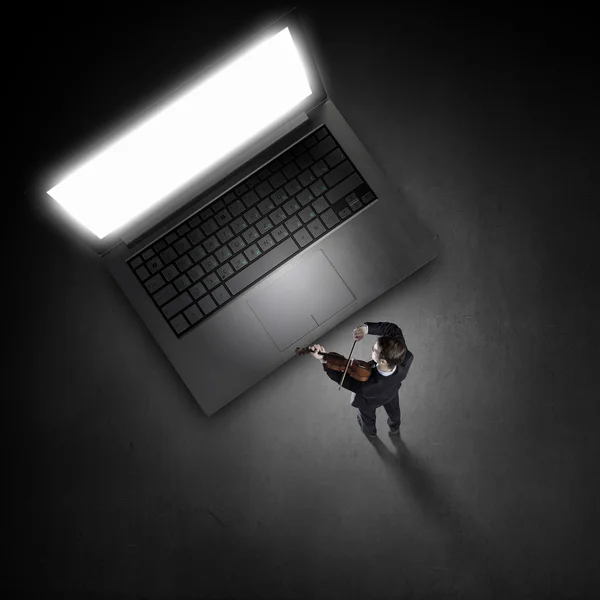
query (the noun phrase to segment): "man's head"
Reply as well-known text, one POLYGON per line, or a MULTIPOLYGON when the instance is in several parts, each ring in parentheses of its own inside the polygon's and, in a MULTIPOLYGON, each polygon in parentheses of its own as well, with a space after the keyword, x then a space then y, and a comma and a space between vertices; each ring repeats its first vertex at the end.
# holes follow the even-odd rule
POLYGON ((406 353, 406 346, 403 338, 382 336, 378 338, 372 348, 372 358, 378 365, 381 370, 387 371, 391 371, 404 360, 406 353))

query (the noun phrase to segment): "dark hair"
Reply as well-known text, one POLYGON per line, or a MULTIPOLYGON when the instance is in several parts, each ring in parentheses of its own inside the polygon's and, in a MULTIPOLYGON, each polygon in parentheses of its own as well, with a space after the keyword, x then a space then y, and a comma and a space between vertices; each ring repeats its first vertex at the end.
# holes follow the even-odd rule
POLYGON ((403 337, 393 337, 384 336, 378 337, 379 357, 380 360, 385 360, 389 366, 393 368, 403 362, 407 352, 405 341, 403 337))

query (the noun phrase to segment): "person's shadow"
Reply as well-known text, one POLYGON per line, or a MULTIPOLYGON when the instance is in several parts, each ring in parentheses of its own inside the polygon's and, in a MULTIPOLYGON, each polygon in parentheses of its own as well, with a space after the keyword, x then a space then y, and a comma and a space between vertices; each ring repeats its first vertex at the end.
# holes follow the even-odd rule
POLYGON ((495 593, 500 593, 499 597, 514 598, 518 597, 517 591, 504 574, 504 561, 488 536, 464 507, 460 506, 458 501, 443 483, 440 478, 433 475, 424 460, 408 448, 400 436, 388 435, 395 449, 395 454, 378 438, 367 438, 403 488, 410 494, 425 516, 436 524, 445 539, 447 564, 436 568, 442 571, 453 571, 454 581, 475 585, 495 593), (487 572, 482 572, 481 565, 486 565, 487 572))

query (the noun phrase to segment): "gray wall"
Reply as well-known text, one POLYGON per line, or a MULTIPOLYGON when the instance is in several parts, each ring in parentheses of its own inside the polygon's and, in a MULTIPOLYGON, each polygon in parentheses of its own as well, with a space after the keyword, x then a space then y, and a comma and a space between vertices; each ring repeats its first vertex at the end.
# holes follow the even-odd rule
MULTIPOLYGON (((11 333, 6 441, 9 575, 2 584, 15 597, 98 598, 587 598, 600 591, 598 576, 598 386, 593 361, 598 337, 597 220, 591 211, 598 200, 597 155, 598 123, 587 15, 494 12, 476 18, 468 11, 399 8, 397 15, 370 3, 361 9, 308 7, 326 66, 322 74, 335 102, 381 167, 441 243, 438 258, 319 341, 328 349, 348 354, 353 326, 364 321, 393 321, 401 327, 416 360, 401 391, 402 439, 389 439, 383 409, 378 417, 379 440, 370 443, 359 430, 347 392, 340 392, 310 357, 297 357, 210 419, 204 416, 106 271, 79 243, 52 226, 36 208, 23 199, 4 221, 5 319, 11 333)), ((27 15, 29 41, 14 61, 21 76, 20 143, 25 143, 23 191, 44 166, 80 142, 88 141, 180 79, 216 41, 220 27, 243 27, 248 17, 224 5, 218 12, 174 6, 164 9, 104 7, 64 20, 62 9, 27 15)), ((367 343, 356 356, 369 359, 367 343)))

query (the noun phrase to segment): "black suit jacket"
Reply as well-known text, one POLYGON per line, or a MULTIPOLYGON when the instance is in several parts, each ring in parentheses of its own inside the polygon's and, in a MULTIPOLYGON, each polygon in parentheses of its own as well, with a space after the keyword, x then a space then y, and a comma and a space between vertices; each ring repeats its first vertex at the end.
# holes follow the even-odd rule
MULTIPOLYGON (((361 382, 353 379, 346 374, 342 387, 355 393, 351 406, 358 408, 375 408, 387 403, 396 397, 403 381, 406 377, 414 358, 413 354, 408 349, 403 363, 399 364, 394 372, 388 376, 381 375, 377 369, 375 361, 369 361, 372 366, 371 376, 367 382, 361 382)), ((379 336, 400 337, 404 339, 401 329, 393 323, 385 322, 364 322, 368 327, 368 334, 379 336)), ((323 368, 329 378, 339 384, 344 373, 327 369, 327 364, 323 364, 323 368)))

